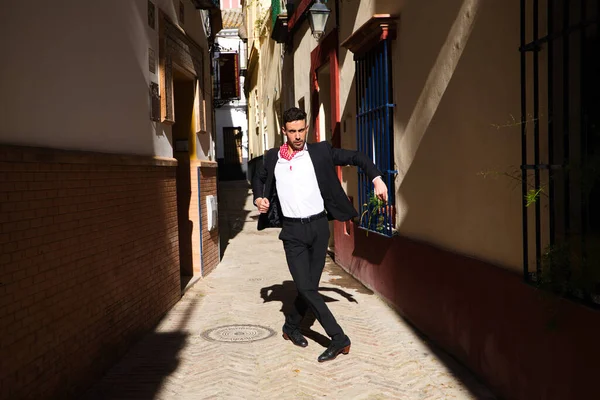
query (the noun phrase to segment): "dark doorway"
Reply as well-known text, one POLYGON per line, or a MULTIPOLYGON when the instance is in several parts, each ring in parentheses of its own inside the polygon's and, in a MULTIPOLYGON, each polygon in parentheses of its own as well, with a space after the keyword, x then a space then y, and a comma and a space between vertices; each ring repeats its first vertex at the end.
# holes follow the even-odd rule
POLYGON ((190 218, 191 182, 190 151, 195 148, 189 140, 194 140, 193 112, 195 92, 195 81, 194 76, 174 66, 173 88, 174 92, 173 98, 174 104, 175 123, 172 127, 172 131, 174 146, 174 157, 178 162, 176 177, 179 240, 180 272, 182 279, 182 289, 193 276, 193 245, 192 241, 193 223, 190 218))
POLYGON ((241 127, 223 127, 223 143, 224 157, 219 166, 219 179, 227 181, 236 180, 246 180, 246 174, 242 167, 243 162, 242 141, 243 133, 241 127))

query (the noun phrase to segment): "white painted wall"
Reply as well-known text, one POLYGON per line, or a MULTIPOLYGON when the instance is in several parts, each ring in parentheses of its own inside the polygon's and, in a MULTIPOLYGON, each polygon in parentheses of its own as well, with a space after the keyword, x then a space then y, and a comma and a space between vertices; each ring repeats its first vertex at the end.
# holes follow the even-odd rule
MULTIPOLYGON (((149 73, 148 60, 148 48, 153 48, 158 59, 158 17, 155 31, 148 26, 147 0, 105 0, 101 1, 57 0, 50 5, 18 0, 6 0, 0 13, 0 48, 3 52, 0 67, 0 85, 4 99, 0 108, 0 143, 126 154, 154 155, 172 157, 171 127, 150 121, 149 83, 158 81, 158 75, 149 73)), ((208 49, 200 13, 186 0, 186 32, 204 48, 208 49)), ((162 8, 176 23, 178 13, 177 0, 156 0, 156 6, 162 8)))

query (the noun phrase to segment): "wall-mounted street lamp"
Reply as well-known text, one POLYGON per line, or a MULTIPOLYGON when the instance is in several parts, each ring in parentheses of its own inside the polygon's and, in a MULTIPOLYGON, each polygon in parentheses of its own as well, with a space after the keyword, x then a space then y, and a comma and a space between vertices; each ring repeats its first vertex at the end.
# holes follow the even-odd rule
POLYGON ((326 25, 330 12, 326 5, 321 2, 321 0, 317 0, 309 10, 309 14, 308 17, 313 37, 318 41, 319 41, 323 34, 325 30, 326 25))

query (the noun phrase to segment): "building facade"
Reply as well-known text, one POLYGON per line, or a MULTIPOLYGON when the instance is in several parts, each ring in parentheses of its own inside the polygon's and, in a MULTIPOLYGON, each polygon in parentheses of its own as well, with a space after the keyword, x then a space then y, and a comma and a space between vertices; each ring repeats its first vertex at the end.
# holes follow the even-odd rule
POLYGON ((195 0, 149 0, 88 2, 61 0, 42 10, 29 3, 13 1, 0 14, 0 45, 3 55, 0 78, 5 100, 0 108, 0 267, 0 398, 74 398, 124 354, 128 346, 153 327, 167 310, 179 300, 186 281, 210 271, 218 262, 218 231, 207 226, 216 216, 207 217, 206 197, 216 196, 216 163, 209 48, 215 30, 220 30, 221 17, 218 3, 195 0))
POLYGON ((232 8, 229 1, 222 1, 223 29, 218 33, 215 41, 216 45, 213 54, 213 64, 215 88, 215 115, 217 138, 217 158, 219 165, 219 179, 224 180, 246 180, 248 168, 248 130, 247 101, 244 90, 244 85, 247 66, 246 42, 247 38, 241 5, 238 1, 232 8))
POLYGON ((248 141, 249 177, 257 167, 261 162, 265 151, 283 143, 283 137, 281 131, 281 119, 284 105, 283 78, 284 68, 283 45, 271 39, 275 25, 270 0, 248 1, 244 0, 242 3, 244 8, 246 30, 248 34, 247 48, 248 60, 248 71, 245 83, 245 89, 248 100, 248 122, 249 130, 248 141))
POLYGON ((597 80, 591 70, 597 66, 598 6, 593 1, 529 1, 517 2, 466 0, 382 0, 322 2, 331 10, 323 35, 315 40, 310 22, 310 9, 316 2, 306 0, 271 2, 272 46, 283 46, 283 61, 277 53, 250 57, 249 76, 266 77, 279 85, 283 110, 294 105, 307 110, 311 141, 328 140, 335 146, 363 151, 379 166, 388 185, 390 202, 383 206, 372 199, 372 186, 355 167, 338 167, 339 179, 361 216, 351 222, 334 224, 331 243, 336 262, 389 302, 416 327, 472 369, 502 397, 520 399, 586 398, 592 396, 595 368, 590 368, 599 355, 594 337, 600 333, 600 316, 597 311, 599 274, 595 254, 596 213, 592 205, 597 197, 595 105, 597 80), (269 66, 278 65, 284 79, 277 81, 269 66))

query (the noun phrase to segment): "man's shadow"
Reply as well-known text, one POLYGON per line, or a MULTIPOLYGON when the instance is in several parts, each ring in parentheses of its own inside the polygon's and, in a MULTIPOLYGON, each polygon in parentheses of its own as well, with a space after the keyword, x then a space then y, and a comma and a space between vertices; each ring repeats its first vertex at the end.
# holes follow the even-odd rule
MULTIPOLYGON (((264 303, 275 301, 282 301, 282 306, 280 310, 284 315, 291 313, 294 308, 294 304, 297 294, 297 290, 294 282, 288 280, 281 284, 277 284, 267 287, 262 288, 260 292, 261 297, 264 303)), ((330 342, 329 338, 311 329, 316 320, 315 316, 309 308, 302 322, 300 328, 302 334, 318 343, 324 347, 328 346, 330 342)), ((350 302, 358 303, 354 296, 338 288, 320 287, 317 289, 322 292, 327 291, 336 293, 345 298, 350 302)), ((325 302, 334 302, 339 300, 321 294, 325 302)))

